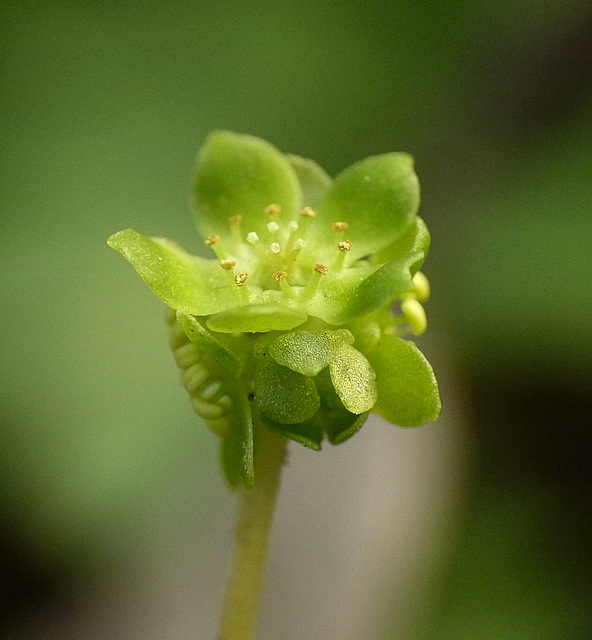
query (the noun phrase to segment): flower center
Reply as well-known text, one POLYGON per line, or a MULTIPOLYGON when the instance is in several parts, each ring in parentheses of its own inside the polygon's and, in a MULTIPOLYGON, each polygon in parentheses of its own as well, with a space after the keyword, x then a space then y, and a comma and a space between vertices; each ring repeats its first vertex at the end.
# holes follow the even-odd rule
POLYGON ((300 297, 305 300, 314 296, 323 278, 330 272, 334 273, 343 270, 345 257, 352 247, 352 243, 343 236, 349 225, 344 222, 334 222, 335 240, 332 259, 329 267, 315 262, 308 236, 316 223, 316 212, 310 206, 302 209, 298 220, 281 223, 281 205, 273 203, 266 207, 262 213, 268 220, 265 233, 261 236, 255 230, 244 233, 242 215, 232 216, 228 221, 231 233, 224 241, 216 233, 205 238, 205 244, 215 252, 221 266, 229 275, 229 285, 238 289, 243 297, 248 297, 249 289, 255 287, 261 290, 281 290, 286 298, 300 297))

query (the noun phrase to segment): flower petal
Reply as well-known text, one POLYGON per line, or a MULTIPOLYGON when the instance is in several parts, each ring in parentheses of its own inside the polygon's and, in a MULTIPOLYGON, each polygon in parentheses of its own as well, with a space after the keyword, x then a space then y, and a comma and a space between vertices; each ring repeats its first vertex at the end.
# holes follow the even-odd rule
POLYGON ((391 243, 404 234, 413 221, 419 207, 419 182, 413 168, 413 158, 405 153, 390 153, 369 157, 354 164, 338 175, 318 206, 317 242, 335 244, 335 234, 331 223, 338 221, 347 222, 348 226, 345 237, 352 242, 349 260, 353 261, 377 251, 391 243))
POLYGON ((294 424, 303 422, 314 415, 320 407, 320 399, 313 379, 293 371, 278 364, 271 357, 265 357, 260 360, 255 377, 255 398, 261 411, 267 418, 281 424, 294 424))
POLYGON ((377 375, 378 395, 375 411, 389 422, 404 427, 419 426, 436 419, 440 413, 441 405, 437 382, 432 367, 413 342, 397 337, 383 334, 377 347, 367 355, 368 359, 377 375))
POLYGON ((206 324, 211 330, 223 333, 260 332, 266 332, 276 330, 289 330, 301 324, 307 320, 307 315, 302 311, 285 305, 263 304, 252 304, 226 310, 209 317, 206 324))
POLYGON ((343 343, 352 344, 353 340, 352 334, 348 330, 326 331, 314 331, 304 330, 284 334, 275 339, 269 346, 269 352, 272 358, 279 364, 307 376, 315 376, 336 357, 343 343))
POLYGON ((370 410, 376 402, 377 394, 375 373, 367 359, 358 351, 350 345, 343 343, 334 359, 329 365, 331 379, 336 392, 346 409, 352 414, 360 414, 370 410))
POLYGON ((332 180, 322 167, 312 160, 303 158, 299 156, 291 154, 287 154, 286 156, 297 176, 302 190, 302 207, 306 206, 316 208, 324 195, 332 184, 332 180))
POLYGON ((416 215, 416 220, 402 236, 379 251, 370 258, 371 264, 382 264, 405 256, 415 252, 418 257, 417 261, 410 266, 411 275, 413 275, 420 269, 424 262, 429 250, 431 242, 431 237, 426 225, 422 218, 416 215))
POLYGON ((227 308, 237 302, 236 291, 229 287, 225 272, 216 261, 190 255, 174 243, 165 239, 147 237, 132 229, 127 229, 111 236, 107 241, 110 246, 120 252, 132 265, 157 296, 173 308, 195 315, 209 315, 227 308))
POLYGON ((331 324, 345 324, 392 303, 401 295, 413 288, 409 265, 417 261, 421 253, 394 260, 378 267, 369 265, 349 268, 335 274, 330 272, 322 281, 319 291, 309 303, 309 314, 318 317, 331 324))
POLYGON ((279 204, 282 209, 282 216, 293 219, 301 204, 301 194, 297 176, 285 156, 272 145, 256 137, 224 131, 216 131, 209 135, 197 158, 193 191, 195 202, 196 223, 199 231, 205 237, 211 234, 229 237, 228 219, 238 215, 242 216, 242 228, 245 233, 253 231, 261 235, 266 232, 266 226, 269 221, 264 212, 270 204, 279 204))

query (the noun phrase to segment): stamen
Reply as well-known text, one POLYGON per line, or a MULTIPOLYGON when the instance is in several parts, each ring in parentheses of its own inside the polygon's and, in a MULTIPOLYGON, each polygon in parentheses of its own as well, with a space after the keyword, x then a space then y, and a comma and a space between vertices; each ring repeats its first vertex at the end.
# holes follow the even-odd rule
POLYGON ((348 227, 348 223, 346 222, 334 222, 332 225, 333 229, 337 232, 341 232, 347 229, 348 227))
POLYGON ((281 248, 279 243, 275 242, 272 242, 270 246, 272 253, 277 254, 278 254, 281 252, 281 248))
POLYGON ((300 226, 300 231, 299 235, 302 239, 306 236, 308 224, 310 219, 316 218, 316 213, 314 209, 310 207, 306 207, 301 210, 300 215, 302 219, 300 226))
POLYGON ((286 262, 289 269, 296 260, 299 254, 306 246, 306 242, 303 238, 298 238, 295 243, 294 247, 291 252, 287 255, 286 262))
POLYGON ((345 256, 352 249, 352 245, 351 241, 347 240, 342 240, 337 243, 338 253, 334 260, 332 264, 332 268, 336 270, 341 270, 343 267, 345 256))
POLYGON ((241 231, 242 215, 239 214, 231 217, 228 219, 228 223, 231 229, 232 238, 235 244, 240 244, 242 240, 241 235, 241 231))
POLYGON ((220 236, 216 234, 212 234, 207 236, 204 242, 206 246, 211 247, 214 251, 219 260, 223 260, 226 256, 226 252, 224 250, 220 241, 220 236))
POLYGON ((276 271, 272 277, 274 281, 279 283, 282 290, 284 294, 289 297, 293 297, 294 293, 292 288, 287 280, 288 275, 286 271, 276 271))
POLYGON ((265 260, 265 254, 266 250, 260 241, 258 234, 255 232, 249 232, 246 237, 246 242, 253 246, 260 260, 265 260))
POLYGON ((274 203, 266 207, 264 211, 266 216, 270 217, 271 218, 276 218, 280 216, 281 212, 281 205, 274 203))
POLYGON ((307 298, 311 298, 316 292, 318 286, 322 277, 327 275, 329 271, 327 267, 321 264, 316 264, 313 273, 309 282, 304 290, 302 295, 307 298))
POLYGON ((274 234, 278 232, 280 228, 278 223, 274 221, 267 223, 267 228, 270 233, 274 234))
POLYGON ((234 260, 226 259, 222 259, 220 262, 221 267, 225 270, 231 270, 236 266, 236 262, 234 260))
POLYGON ((249 299, 249 296, 246 284, 248 277, 248 273, 239 273, 234 276, 234 282, 239 291, 240 297, 243 302, 248 303, 249 299))
POLYGON ((299 226, 296 221, 292 221, 288 223, 289 234, 285 248, 285 255, 289 255, 291 251, 298 236, 299 226))

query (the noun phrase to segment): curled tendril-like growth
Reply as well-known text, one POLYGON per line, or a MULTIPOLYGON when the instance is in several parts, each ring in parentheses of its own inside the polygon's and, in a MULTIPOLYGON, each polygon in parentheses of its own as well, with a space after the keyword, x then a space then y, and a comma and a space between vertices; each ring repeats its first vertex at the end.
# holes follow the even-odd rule
POLYGON ((420 271, 431 241, 425 223, 418 217, 419 187, 411 156, 403 153, 382 154, 357 162, 332 180, 314 161, 283 154, 267 142, 251 136, 221 131, 212 133, 198 155, 194 188, 196 223, 213 258, 194 257, 168 239, 147 237, 129 228, 110 237, 108 243, 127 258, 158 297, 170 306, 171 344, 196 411, 222 440, 224 470, 231 485, 253 486, 253 422, 317 450, 325 438, 335 445, 354 435, 372 410, 399 426, 416 426, 436 419, 441 406, 433 370, 414 343, 401 337, 404 333, 422 334, 427 324, 422 304, 429 296, 429 283, 420 271), (393 314, 390 307, 399 300, 400 314, 393 314))

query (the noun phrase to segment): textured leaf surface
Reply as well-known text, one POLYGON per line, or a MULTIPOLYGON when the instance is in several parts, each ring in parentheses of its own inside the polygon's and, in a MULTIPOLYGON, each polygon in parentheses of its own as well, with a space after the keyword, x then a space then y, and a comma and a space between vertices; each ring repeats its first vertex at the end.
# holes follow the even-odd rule
POLYGON ((262 413, 269 419, 282 424, 294 424, 302 422, 311 417, 320 407, 320 400, 316 387, 312 378, 304 376, 278 364, 271 357, 265 357, 260 360, 255 379, 255 396, 262 413))
POLYGON ((440 413, 441 405, 437 382, 431 366, 425 357, 413 342, 389 335, 383 335, 378 345, 368 356, 370 362, 377 375, 378 395, 375 411, 389 422, 404 427, 419 426, 436 419, 440 413))
POLYGON ((334 359, 344 343, 353 344, 353 335, 348 330, 326 331, 312 331, 304 330, 284 334, 280 336, 270 344, 269 351, 272 358, 278 363, 292 370, 307 376, 315 376, 334 359))
POLYGON ((346 409, 353 414, 360 414, 370 410, 374 406, 377 396, 375 373, 367 359, 358 351, 348 344, 342 344, 338 353, 329 366, 331 379, 336 392, 346 409))

